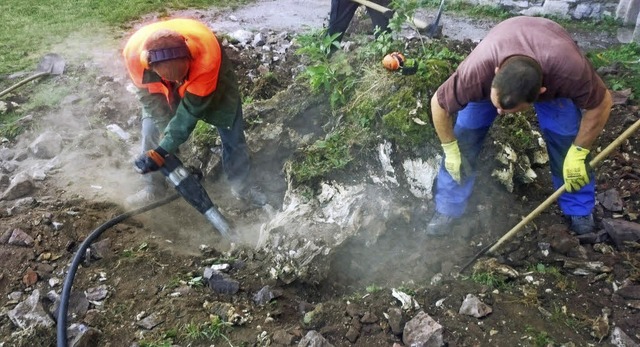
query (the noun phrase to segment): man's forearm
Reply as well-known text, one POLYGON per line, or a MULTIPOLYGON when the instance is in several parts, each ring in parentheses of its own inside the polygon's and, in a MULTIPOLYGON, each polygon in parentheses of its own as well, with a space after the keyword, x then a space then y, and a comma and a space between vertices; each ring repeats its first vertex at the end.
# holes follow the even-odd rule
POLYGON ((435 130, 442 144, 443 143, 449 143, 456 140, 453 129, 453 122, 452 118, 439 104, 437 100, 437 91, 431 99, 431 109, 433 122, 435 130))
POLYGON ((582 122, 581 120, 579 131, 574 141, 574 145, 589 149, 590 149, 594 142, 601 132, 608 120, 611 111, 612 103, 612 98, 608 90, 602 101, 596 108, 585 111, 582 117, 582 122))

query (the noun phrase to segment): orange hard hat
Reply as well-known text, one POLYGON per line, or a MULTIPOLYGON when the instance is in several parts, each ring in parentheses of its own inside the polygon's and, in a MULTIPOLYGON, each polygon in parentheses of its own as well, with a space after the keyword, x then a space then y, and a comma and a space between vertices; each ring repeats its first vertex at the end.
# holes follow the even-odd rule
POLYGON ((397 52, 393 52, 388 54, 384 57, 382 62, 384 67, 388 70, 393 71, 397 70, 400 68, 404 65, 405 58, 401 53, 397 52))

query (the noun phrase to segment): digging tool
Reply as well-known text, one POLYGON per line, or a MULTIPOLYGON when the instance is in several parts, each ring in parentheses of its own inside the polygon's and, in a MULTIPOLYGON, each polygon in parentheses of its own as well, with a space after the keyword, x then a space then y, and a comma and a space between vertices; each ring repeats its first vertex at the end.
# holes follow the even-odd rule
POLYGON ((36 71, 33 75, 22 80, 10 87, 0 92, 0 97, 27 83, 28 82, 44 76, 51 75, 59 75, 63 73, 65 66, 65 62, 63 58, 59 55, 54 53, 48 53, 41 59, 39 63, 36 71))
MULTIPOLYGON (((559 188, 550 196, 514 227, 510 230, 496 242, 486 247, 477 254, 461 268, 460 273, 461 273, 470 265, 481 256, 486 253, 493 253, 505 242, 515 235, 519 230, 536 217, 560 197, 565 191, 565 184, 559 188)), ((607 156, 625 140, 633 134, 640 126, 640 119, 639 119, 612 142, 589 163, 590 167, 595 167, 603 159, 607 156)))
POLYGON ((435 37, 439 30, 439 24, 443 10, 444 6, 444 1, 446 0, 441 0, 437 14, 435 19, 433 23, 429 24, 426 29, 428 36, 432 38, 435 37))
MULTIPOLYGON (((379 12, 385 16, 389 18, 393 17, 394 11, 386 7, 368 0, 351 0, 374 10, 379 12)), ((428 27, 427 23, 419 19, 413 17, 408 20, 419 29, 424 29, 428 27)))

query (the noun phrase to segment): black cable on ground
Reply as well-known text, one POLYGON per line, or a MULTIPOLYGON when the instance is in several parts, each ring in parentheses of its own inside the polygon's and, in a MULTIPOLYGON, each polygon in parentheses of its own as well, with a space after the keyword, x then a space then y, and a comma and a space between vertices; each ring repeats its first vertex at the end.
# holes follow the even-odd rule
POLYGON ((95 239, 97 239, 104 231, 128 218, 136 215, 156 208, 166 204, 181 196, 178 194, 174 194, 166 198, 150 204, 119 215, 103 224, 93 231, 89 235, 81 244, 75 254, 70 265, 66 276, 64 280, 58 308, 57 323, 57 347, 67 347, 67 314, 71 290, 76 271, 86 252, 95 239))

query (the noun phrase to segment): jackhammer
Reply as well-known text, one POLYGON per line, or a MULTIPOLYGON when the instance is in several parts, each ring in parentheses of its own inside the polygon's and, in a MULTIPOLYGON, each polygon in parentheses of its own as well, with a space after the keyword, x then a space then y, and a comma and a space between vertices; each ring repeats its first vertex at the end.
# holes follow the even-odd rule
MULTIPOLYGON (((231 241, 237 241, 237 235, 209 197, 196 175, 189 172, 178 158, 172 155, 166 155, 164 159, 164 164, 160 170, 184 199, 206 217, 213 226, 226 238, 231 241)), ((56 330, 57 334, 57 347, 67 347, 67 315, 72 286, 76 272, 88 249, 95 240, 107 229, 132 216, 148 211, 166 204, 176 199, 179 194, 174 194, 164 199, 122 214, 108 221, 90 233, 88 237, 81 243, 72 260, 63 283, 58 309, 56 330)))
POLYGON ((230 241, 237 241, 237 236, 227 221, 209 197, 206 191, 199 181, 197 176, 191 173, 185 168, 180 160, 176 156, 169 154, 164 159, 164 164, 160 170, 183 198, 199 212, 204 215, 207 219, 218 231, 224 237, 230 241))

